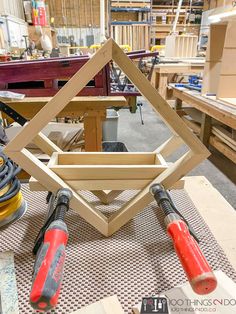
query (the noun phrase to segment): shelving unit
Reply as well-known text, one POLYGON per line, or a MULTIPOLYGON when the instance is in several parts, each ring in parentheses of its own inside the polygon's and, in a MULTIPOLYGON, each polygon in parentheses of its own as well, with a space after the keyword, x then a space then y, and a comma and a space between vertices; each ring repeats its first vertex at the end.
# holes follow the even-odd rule
MULTIPOLYGON (((133 50, 134 49, 133 38, 139 38, 140 34, 140 28, 134 27, 133 28, 138 30, 139 34, 135 34, 127 36, 122 36, 126 31, 126 26, 143 26, 143 30, 141 30, 142 36, 148 36, 148 40, 145 41, 145 47, 140 47, 141 48, 149 49, 151 45, 165 44, 165 38, 170 34, 175 17, 178 5, 178 0, 166 1, 144 0, 146 1, 136 0, 111 0, 110 5, 110 17, 111 35, 119 44, 124 45, 129 44, 133 50), (131 42, 127 40, 129 36, 131 42), (146 45, 149 40, 150 45, 146 45)), ((181 33, 186 32, 195 35, 199 35, 199 34, 203 5, 195 5, 194 3, 191 5, 190 1, 185 1, 183 6, 181 8, 179 19, 177 26, 177 31, 181 33)), ((129 27, 129 34, 133 32, 129 27)), ((136 48, 140 46, 137 43, 136 48)))
POLYGON ((132 50, 146 49, 150 49, 150 37, 151 15, 151 0, 146 0, 142 1, 138 0, 132 1, 128 0, 111 0, 110 5, 110 14, 111 36, 118 44, 123 45, 129 45, 132 50))
MULTIPOLYGON (((174 21, 177 8, 178 1, 172 1, 172 5, 166 4, 154 4, 158 1, 152 1, 155 3, 152 5, 151 16, 151 38, 152 44, 163 44, 166 37, 170 32, 174 21)), ((203 6, 197 5, 192 5, 188 2, 190 4, 182 5, 179 17, 179 22, 177 25, 177 31, 191 33, 195 35, 199 34, 201 19, 201 17, 203 6)))

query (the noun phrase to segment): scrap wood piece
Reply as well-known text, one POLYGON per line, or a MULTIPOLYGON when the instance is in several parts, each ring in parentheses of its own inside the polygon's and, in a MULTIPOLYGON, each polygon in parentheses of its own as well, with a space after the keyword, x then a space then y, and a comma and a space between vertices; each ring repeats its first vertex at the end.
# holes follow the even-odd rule
POLYGON ((100 301, 85 307, 79 310, 72 313, 71 314, 116 314, 124 314, 124 312, 120 303, 117 297, 118 296, 113 296, 105 298, 104 299, 100 301))
POLYGON ((18 314, 19 312, 18 301, 18 297, 16 281, 14 263, 14 253, 10 251, 6 251, 8 252, 1 252, 0 255, 0 313, 5 314, 18 314))

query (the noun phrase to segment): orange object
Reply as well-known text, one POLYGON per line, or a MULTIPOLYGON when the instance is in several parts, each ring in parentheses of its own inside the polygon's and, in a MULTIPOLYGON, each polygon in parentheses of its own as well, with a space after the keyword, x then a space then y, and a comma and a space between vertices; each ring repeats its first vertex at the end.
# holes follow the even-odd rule
POLYGON ((4 62, 11 61, 11 57, 8 55, 0 55, 0 62, 4 62))
POLYGON ((167 229, 168 234, 172 238, 176 253, 177 254, 194 292, 200 295, 205 295, 210 293, 214 291, 217 285, 217 281, 215 276, 210 267, 206 259, 200 249, 198 244, 194 238, 192 237, 186 224, 183 220, 179 219, 172 222, 168 224, 167 229))

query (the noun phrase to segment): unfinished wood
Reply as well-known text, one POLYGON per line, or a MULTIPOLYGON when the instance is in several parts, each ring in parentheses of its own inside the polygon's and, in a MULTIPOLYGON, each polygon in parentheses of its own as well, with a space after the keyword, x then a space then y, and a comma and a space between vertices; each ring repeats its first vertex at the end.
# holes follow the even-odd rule
POLYGON ((225 38, 227 29, 227 24, 211 24, 207 48, 206 57, 206 63, 205 65, 203 79, 202 94, 216 94, 218 90, 220 79, 221 68, 222 64, 221 65, 223 55, 225 38))
POLYGON ((5 39, 3 30, 0 26, 0 49, 5 49, 5 45, 6 47, 5 43, 5 39))
MULTIPOLYGON (((137 213, 145 207, 153 198, 149 193, 150 185, 154 183, 162 183, 167 190, 176 184, 187 172, 191 170, 209 155, 208 151, 202 143, 194 135, 187 127, 181 119, 169 105, 151 85, 148 80, 128 57, 111 38, 102 47, 71 79, 56 95, 22 130, 7 146, 3 151, 11 158, 16 161, 19 165, 36 178, 39 183, 54 193, 58 189, 63 187, 70 188, 69 184, 61 179, 54 171, 59 172, 63 177, 69 175, 75 182, 79 182, 78 176, 88 176, 91 181, 96 180, 96 176, 100 176, 100 180, 104 180, 105 173, 108 180, 118 180, 124 177, 129 181, 141 177, 144 179, 148 178, 149 182, 131 201, 126 204, 115 214, 108 220, 105 216, 88 204, 72 187, 73 193, 73 197, 71 201, 71 208, 77 210, 81 216, 103 234, 109 236, 130 220, 137 213), (189 147, 189 151, 172 164, 166 166, 160 165, 130 165, 126 166, 120 165, 97 165, 93 166, 83 165, 55 165, 49 168, 42 164, 24 148, 40 131, 43 127, 63 109, 67 104, 99 70, 112 59, 116 63, 154 108, 160 115, 174 134, 180 136, 185 144, 189 147)), ((112 189, 108 186, 105 190, 112 189)))
POLYGON ((232 88, 232 86, 236 86, 236 75, 220 75, 219 83, 217 93, 217 98, 236 98, 236 89, 234 88, 232 88))
POLYGON ((213 137, 210 137, 209 143, 224 155, 236 164, 236 154, 235 150, 234 150, 227 145, 225 144, 215 136, 211 136, 213 137))
MULTIPOLYGON (((102 151, 102 120, 104 120, 106 116, 106 108, 113 106, 116 107, 121 107, 128 106, 126 98, 122 96, 93 97, 89 96, 90 97, 74 97, 69 103, 57 116, 60 117, 77 117, 84 114, 85 138, 85 151, 102 151)), ((14 101, 7 102, 11 108, 15 110, 26 118, 31 119, 44 107, 46 103, 50 101, 53 97, 29 97, 19 101, 14 101)), ((45 151, 49 156, 51 151, 49 145, 48 147, 49 151, 45 151)), ((42 144, 42 140, 40 143, 42 144)))
MULTIPOLYGON (((225 156, 235 163, 236 163, 236 152, 234 148, 230 147, 230 143, 229 142, 225 143, 223 142, 224 140, 224 138, 219 139, 219 134, 218 134, 213 131, 212 132, 212 133, 218 135, 216 136, 210 136, 208 141, 211 146, 212 146, 220 152, 225 156)), ((201 128, 198 124, 193 121, 190 120, 185 117, 182 117, 183 121, 197 134, 199 135, 200 133, 201 128)))
POLYGON ((211 132, 211 117, 207 115, 204 113, 202 113, 202 120, 201 127, 200 138, 204 145, 208 146, 208 144, 211 132))
POLYGON ((217 61, 206 61, 204 69, 203 77, 202 92, 203 95, 210 94, 216 94, 218 89, 220 77, 221 68, 222 64, 221 61, 215 62, 217 61))
POLYGON ((42 133, 40 132, 33 140, 34 144, 39 148, 45 153, 50 156, 55 152, 60 153, 62 153, 62 150, 57 146, 46 136, 42 133))
MULTIPOLYGON (((83 180, 81 181, 66 181, 67 184, 76 191, 84 190, 95 191, 101 191, 105 190, 109 185, 109 187, 112 191, 129 190, 141 190, 145 187, 150 184, 150 180, 94 180, 83 180)), ((35 178, 31 177, 29 181, 29 184, 31 191, 47 191, 47 188, 46 188, 38 182, 35 178)), ((184 181, 183 179, 178 181, 170 188, 173 189, 182 189, 184 186, 184 181)))
MULTIPOLYGON (((76 0, 71 3, 71 1, 55 0, 54 1, 48 0, 49 10, 50 8, 50 14, 54 19, 54 24, 56 28, 60 27, 83 28, 100 28, 100 1, 94 0, 76 0)), ((107 0, 105 0, 105 7, 107 7, 107 0)), ((107 22, 107 12, 106 13, 105 19, 107 22)))
POLYGON ((153 107, 160 115, 160 116, 164 121, 171 129, 174 133, 180 135, 186 144, 197 154, 199 153, 208 155, 208 152, 204 145, 198 140, 184 124, 180 117, 175 113, 169 105, 151 85, 147 78, 145 78, 139 69, 135 67, 133 63, 122 51, 114 41, 113 44, 113 59, 117 64, 124 72, 138 89, 142 95, 146 98, 153 107))
MULTIPOLYGON (((68 185, 76 191, 84 190, 95 191, 102 191, 108 188, 108 186, 111 190, 115 191, 126 190, 133 190, 131 189, 140 190, 142 189, 150 183, 150 180, 96 180, 79 180, 77 181, 66 181, 68 185)), ((36 180, 32 177, 29 182, 30 188, 33 191, 43 191, 48 190, 36 180)), ((177 189, 179 189, 179 186, 182 186, 182 182, 181 185, 177 185, 177 189)))
POLYGON ((236 48, 236 35, 235 31, 236 27, 236 21, 230 20, 232 21, 228 21, 226 34, 225 39, 224 47, 227 48, 236 48))
POLYGON ((193 130, 195 134, 200 135, 201 130, 201 126, 199 124, 192 120, 187 118, 188 117, 184 116, 182 118, 183 120, 186 124, 187 125, 193 130))
POLYGON ((181 146, 184 144, 182 139, 178 136, 173 136, 164 143, 158 148, 157 148, 155 152, 160 154, 165 158, 169 156, 173 153, 181 146))
POLYGON ((71 78, 58 92, 37 114, 24 129, 24 133, 20 132, 8 145, 8 150, 12 150, 12 147, 15 151, 19 151, 23 147, 24 147, 41 131, 43 127, 51 121, 59 112, 66 107, 66 106, 88 83, 112 58, 112 41, 108 40, 106 44, 71 78))
POLYGON ((235 32, 236 22, 234 21, 228 21, 227 23, 227 27, 224 45, 222 60, 222 64, 220 76, 218 89, 217 92, 217 98, 232 98, 236 97, 236 93, 234 88, 231 86, 235 86, 236 78, 236 68, 234 64, 235 64, 236 43, 236 37, 235 32))
POLYGON ((9 15, 13 17, 19 18, 21 21, 19 22, 23 22, 25 19, 23 4, 24 3, 20 0, 10 0, 12 1, 5 0, 1 0, 0 7, 0 13, 3 17, 5 14, 5 16, 9 15))
MULTIPOLYGON (((64 180, 110 180, 114 178, 118 180, 135 180, 133 179, 142 180, 149 180, 153 179, 169 167, 165 166, 159 165, 137 165, 139 166, 131 165, 127 166, 123 165, 62 165, 64 166, 59 165, 55 166, 50 166, 50 169, 64 180)), ((109 185, 108 187, 105 189, 109 189, 109 185)))
POLYGON ((108 297, 100 301, 90 305, 82 308, 70 314, 72 314, 117 314, 124 314, 124 312, 120 303, 116 295, 111 297, 108 297))
POLYGON ((139 50, 144 49, 149 50, 150 48, 150 35, 149 28, 150 30, 150 25, 146 24, 133 24, 131 25, 111 25, 111 36, 118 44, 119 45, 128 45, 130 46, 132 50, 139 50))
MULTIPOLYGON (((74 165, 78 164, 83 165, 102 165, 100 164, 107 165, 153 165, 155 162, 156 154, 153 152, 124 152, 126 153, 118 152, 107 152, 109 153, 101 152, 92 153, 82 152, 81 153, 75 152, 69 152, 60 154, 58 154, 58 165, 74 165)), ((157 162, 160 164, 160 161, 157 162)))
POLYGON ((224 102, 229 106, 230 106, 234 109, 236 110, 236 98, 219 98, 220 101, 224 102))
MULTIPOLYGON (((202 72, 204 68, 205 60, 200 59, 202 60, 196 64, 196 59, 192 59, 190 63, 184 62, 179 62, 179 64, 177 59, 176 62, 177 63, 173 63, 159 64, 154 66, 154 72, 164 74, 184 73, 198 73, 202 72)), ((147 65, 148 68, 151 68, 153 64, 149 63, 147 65)))
POLYGON ((221 68, 221 75, 236 75, 236 62, 234 62, 236 54, 236 47, 232 49, 224 49, 223 58, 221 68))
POLYGON ((222 57, 225 39, 227 27, 227 24, 211 24, 207 48, 206 57, 206 61, 217 62, 221 61, 222 57))
POLYGON ((102 111, 87 111, 84 117, 84 129, 85 147, 85 151, 89 152, 102 151, 102 120, 105 120, 106 116, 106 110, 102 111))
MULTIPOLYGON (((89 111, 93 110, 95 111, 100 110, 104 110, 109 107, 124 107, 128 105, 126 98, 122 96, 104 96, 100 97, 92 96, 80 96, 72 98, 66 106, 61 111, 57 113, 57 117, 77 117, 89 111)), ((16 111, 23 116, 28 119, 32 119, 48 102, 52 100, 52 97, 27 97, 22 100, 18 101, 5 101, 12 109, 16 111)))
POLYGON ((196 57, 197 53, 198 36, 192 35, 174 35, 174 34, 166 37, 165 57, 182 58, 192 58, 196 57))
POLYGON ((175 177, 182 178, 181 171, 183 167, 186 172, 192 167, 192 163, 199 163, 199 157, 195 156, 190 152, 189 152, 179 159, 178 162, 172 165, 164 172, 160 175, 150 184, 141 191, 132 199, 119 210, 111 216, 109 217, 108 234, 110 235, 117 231, 124 225, 133 217, 150 203, 153 199, 152 195, 149 193, 149 189, 152 184, 157 183, 163 184, 167 189, 171 188, 173 177, 173 169, 175 169, 175 177), (168 172, 169 176, 166 176, 166 172, 168 172))
POLYGON ((233 138, 231 133, 223 128, 224 127, 216 126, 214 127, 212 127, 212 133, 215 135, 229 146, 234 150, 236 151, 236 142, 233 138))
MULTIPOLYGON (((61 188, 66 188, 70 189, 70 186, 68 185, 62 180, 45 165, 36 158, 35 156, 25 149, 23 149, 19 152, 8 152, 8 156, 12 159, 17 159, 17 163, 23 168, 30 174, 34 176, 47 190, 55 193, 61 188)), ((97 210, 90 204, 77 194, 77 193, 72 190, 73 196, 70 202, 70 207, 79 213, 82 218, 83 218, 92 225, 104 235, 107 236, 108 232, 107 219, 101 212, 97 210)))
POLYGON ((223 249, 229 260, 236 270, 236 234, 235 230, 236 218, 236 214, 235 210, 226 200, 221 194, 219 190, 218 192, 207 179, 203 176, 195 176, 191 177, 185 177, 186 182, 185 189, 188 195, 192 201, 198 211, 205 221, 219 244, 223 249))
POLYGON ((168 166, 168 164, 161 154, 156 154, 155 164, 159 164, 160 161, 161 163, 161 165, 169 167, 168 166))
POLYGON ((109 191, 107 194, 106 191, 96 190, 94 190, 93 193, 96 197, 97 196, 102 203, 107 205, 109 204, 123 192, 124 191, 117 190, 109 191))
POLYGON ((215 24, 211 24, 206 57, 207 62, 206 62, 203 79, 203 83, 202 94, 208 94, 206 93, 216 94, 217 98, 232 98, 236 97, 236 93, 234 88, 231 88, 231 86, 235 86, 236 80, 236 69, 234 60, 236 51, 236 37, 235 32, 236 22, 230 20, 223 23, 215 24))
POLYGON ((210 98, 212 97, 204 97, 196 93, 192 93, 187 90, 179 90, 178 88, 172 87, 173 91, 173 96, 182 100, 182 101, 207 114, 213 118, 233 128, 235 128, 236 122, 236 114, 235 109, 234 109, 226 103, 216 100, 216 97, 210 98))

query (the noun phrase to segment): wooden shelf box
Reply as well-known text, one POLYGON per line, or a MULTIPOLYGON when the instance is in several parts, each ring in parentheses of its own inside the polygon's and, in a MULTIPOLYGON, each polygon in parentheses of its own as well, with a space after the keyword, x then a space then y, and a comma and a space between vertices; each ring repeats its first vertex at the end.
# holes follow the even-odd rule
POLYGON ((166 37, 166 42, 165 55, 166 57, 187 58, 191 58, 196 57, 197 53, 197 50, 198 36, 192 35, 170 35, 166 37))

